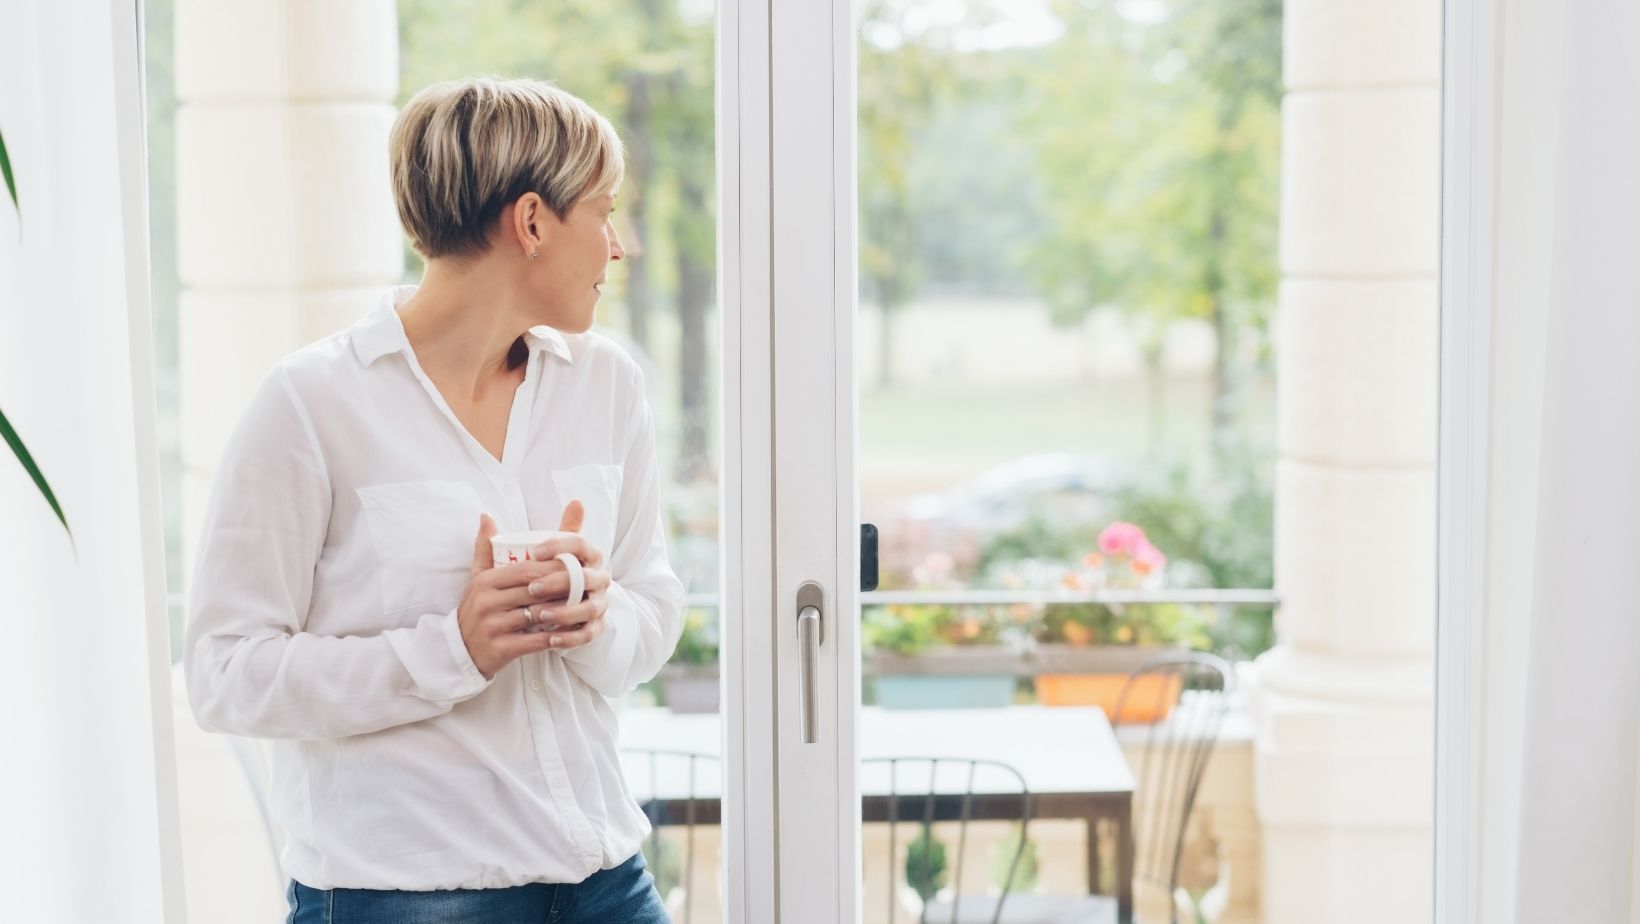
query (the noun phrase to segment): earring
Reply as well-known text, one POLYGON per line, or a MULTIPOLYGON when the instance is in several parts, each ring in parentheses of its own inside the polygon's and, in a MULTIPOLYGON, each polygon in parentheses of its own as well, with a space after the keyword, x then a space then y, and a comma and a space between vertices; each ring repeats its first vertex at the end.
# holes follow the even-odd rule
POLYGON ((532 251, 529 255, 530 259, 534 260, 538 258, 538 251, 532 251))

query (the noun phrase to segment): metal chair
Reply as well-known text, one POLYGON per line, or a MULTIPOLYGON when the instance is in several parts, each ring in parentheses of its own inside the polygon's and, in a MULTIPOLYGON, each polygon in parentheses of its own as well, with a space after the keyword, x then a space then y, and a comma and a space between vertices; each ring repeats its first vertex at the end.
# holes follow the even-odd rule
POLYGON ((867 758, 861 761, 862 789, 872 794, 865 800, 863 821, 888 823, 888 923, 893 924, 900 918, 899 895, 903 871, 906 884, 916 890, 923 900, 918 921, 956 924, 982 921, 999 924, 1018 875, 1025 848, 1032 800, 1023 776, 1010 765, 976 758, 908 757, 867 758), (978 784, 989 797, 999 791, 1018 798, 1019 840, 1011 858, 999 894, 963 896, 961 890, 969 843, 969 824, 974 820, 974 798, 978 784), (948 866, 941 843, 935 851, 934 822, 958 822, 954 869, 948 879, 953 892, 949 901, 935 897, 936 881, 948 866), (919 837, 907 844, 906 859, 902 865, 899 848, 899 822, 919 822, 919 837), (978 780, 983 769, 986 778, 983 784, 978 780))
POLYGON ((640 805, 653 828, 644 845, 644 852, 657 888, 674 919, 691 924, 694 900, 696 828, 721 824, 721 809, 717 785, 703 786, 704 781, 721 779, 720 760, 717 756, 688 751, 644 748, 623 748, 621 752, 628 785, 638 793, 640 805), (683 856, 677 882, 670 881, 674 874, 668 867, 670 844, 661 839, 661 828, 681 824, 685 827, 683 856), (682 885, 681 911, 675 907, 674 888, 682 885))
POLYGON ((1143 726, 1143 742, 1135 768, 1136 796, 1145 800, 1149 810, 1135 822, 1135 880, 1166 891, 1172 924, 1180 924, 1179 909, 1174 899, 1179 883, 1180 858, 1202 780, 1233 692, 1234 674, 1230 664, 1217 656, 1201 653, 1181 653, 1157 658, 1142 665, 1129 676, 1113 710, 1113 728, 1143 726), (1160 722, 1124 720, 1125 715, 1166 715, 1160 722), (1168 700, 1177 695, 1179 702, 1168 711, 1168 700))

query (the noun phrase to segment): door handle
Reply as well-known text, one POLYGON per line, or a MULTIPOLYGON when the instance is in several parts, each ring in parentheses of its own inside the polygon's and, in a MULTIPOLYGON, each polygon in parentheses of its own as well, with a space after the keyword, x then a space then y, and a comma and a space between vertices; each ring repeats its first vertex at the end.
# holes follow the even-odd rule
POLYGON ((824 592, 818 583, 809 580, 800 586, 797 593, 797 626, 800 668, 799 689, 800 729, 802 744, 816 743, 818 719, 818 650, 824 639, 823 622, 824 592))

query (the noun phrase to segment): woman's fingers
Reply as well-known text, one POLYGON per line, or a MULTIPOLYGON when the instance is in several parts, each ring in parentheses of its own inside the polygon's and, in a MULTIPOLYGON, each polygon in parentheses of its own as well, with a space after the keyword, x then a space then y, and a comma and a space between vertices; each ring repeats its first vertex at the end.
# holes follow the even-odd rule
MULTIPOLYGON (((492 605, 499 609, 521 607, 527 604, 548 604, 561 603, 566 600, 570 587, 570 578, 565 570, 533 580, 526 586, 516 586, 493 592, 492 605)), ((598 569, 585 569, 583 573, 583 600, 597 593, 606 592, 610 584, 608 573, 598 569)))
POLYGON ((592 567, 600 566, 604 560, 604 553, 580 535, 568 535, 546 541, 535 547, 530 554, 537 560, 549 561, 562 552, 571 552, 587 566, 592 567))
POLYGON ((523 655, 546 650, 562 650, 575 648, 587 644, 601 635, 605 627, 604 621, 599 618, 587 622, 579 628, 569 628, 552 631, 510 633, 495 640, 495 647, 505 655, 509 661, 523 655))
POLYGON ((479 579, 487 582, 487 586, 498 589, 527 586, 539 580, 556 575, 562 576, 567 585, 567 567, 563 562, 555 560, 522 562, 496 568, 485 573, 479 579))
POLYGON ((542 634, 547 636, 547 647, 554 649, 568 649, 582 646, 591 642, 603 633, 605 624, 601 618, 586 622, 580 629, 563 629, 542 634))

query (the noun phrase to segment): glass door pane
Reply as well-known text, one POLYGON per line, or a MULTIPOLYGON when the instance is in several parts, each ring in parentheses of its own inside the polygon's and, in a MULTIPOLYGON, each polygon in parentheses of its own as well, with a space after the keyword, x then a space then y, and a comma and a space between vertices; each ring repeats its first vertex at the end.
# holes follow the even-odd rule
MULTIPOLYGON (((739 525, 720 523, 724 440, 718 410, 724 405, 718 246, 718 6, 711 0, 646 0, 570 5, 483 0, 457 5, 410 0, 314 10, 213 11, 202 5, 150 0, 145 5, 153 202, 154 310, 174 643, 178 658, 196 533, 222 441, 267 368, 281 356, 359 319, 386 286, 420 281, 422 262, 403 240, 386 190, 387 130, 395 109, 429 83, 483 73, 548 79, 585 100, 614 123, 629 151, 615 221, 628 257, 611 266, 593 331, 615 340, 641 366, 655 423, 668 556, 688 592, 682 638, 659 676, 613 704, 622 728, 623 769, 629 789, 656 827, 642 851, 675 920, 725 920, 726 846, 719 798, 729 780, 745 779, 725 766, 719 660, 724 622, 722 535, 738 536, 739 525), (236 217, 213 204, 246 198, 260 228, 253 252, 224 246, 236 217)), ((207 736, 195 726, 179 691, 178 744, 189 904, 197 920, 251 920, 283 913, 279 820, 268 815, 264 744, 207 736)), ((767 345, 740 345, 737 361, 767 345)), ((742 826, 772 828, 772 819, 758 818, 742 826)))
POLYGON ((864 921, 943 919, 949 908, 1081 909, 1091 916, 1190 921, 1427 920, 1433 599, 1439 3, 1418 4, 1416 17, 1340 17, 1281 2, 856 0, 859 309, 856 336, 861 516, 879 529, 881 589, 862 595, 861 854, 864 921), (1315 886, 1349 862, 1374 865, 1372 885, 1315 886), (1030 821, 1022 829, 1020 790, 1031 792, 1030 821), (904 803, 891 826, 883 792, 904 803))

